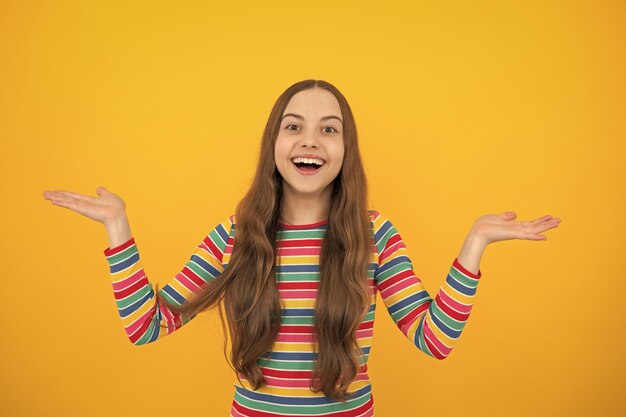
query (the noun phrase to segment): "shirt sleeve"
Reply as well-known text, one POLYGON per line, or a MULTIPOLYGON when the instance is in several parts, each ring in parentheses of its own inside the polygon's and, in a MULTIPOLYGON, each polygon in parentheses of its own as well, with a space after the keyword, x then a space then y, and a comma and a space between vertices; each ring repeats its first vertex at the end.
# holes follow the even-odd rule
MULTIPOLYGON (((109 266, 115 302, 128 338, 134 345, 141 345, 155 341, 177 330, 196 316, 179 315, 170 309, 163 302, 158 302, 152 285, 146 276, 134 237, 116 247, 104 249, 104 253, 109 266)), ((233 227, 233 215, 214 227, 195 249, 186 265, 164 286, 159 290, 159 294, 169 302, 175 305, 181 305, 196 293, 206 284, 221 274, 225 268, 222 261, 228 245, 233 245, 229 238, 233 227)))
POLYGON ((445 359, 455 345, 468 319, 482 272, 473 274, 461 265, 455 257, 449 271, 434 300, 423 286, 421 279, 416 276, 413 270, 412 262, 407 253, 407 249, 399 233, 389 220, 375 212, 374 217, 375 240, 379 255, 379 260, 375 275, 376 286, 392 319, 407 338, 421 351, 437 359, 445 359))

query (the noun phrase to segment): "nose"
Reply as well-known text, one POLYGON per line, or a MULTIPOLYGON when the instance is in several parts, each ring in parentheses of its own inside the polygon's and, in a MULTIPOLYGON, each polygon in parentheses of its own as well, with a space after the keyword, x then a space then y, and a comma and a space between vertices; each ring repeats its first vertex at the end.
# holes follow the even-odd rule
POLYGON ((301 140, 300 146, 303 147, 315 147, 315 148, 319 147, 319 140, 317 136, 315 131, 311 131, 302 135, 301 140))

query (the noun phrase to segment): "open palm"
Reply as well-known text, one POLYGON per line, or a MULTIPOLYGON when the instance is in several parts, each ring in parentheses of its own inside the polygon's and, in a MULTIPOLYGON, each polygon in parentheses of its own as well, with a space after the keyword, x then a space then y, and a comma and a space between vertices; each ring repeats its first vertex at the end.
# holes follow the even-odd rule
POLYGON ((550 215, 546 215, 531 221, 520 221, 514 220, 517 216, 516 212, 509 211, 499 214, 491 214, 480 217, 474 224, 474 229, 477 235, 487 244, 498 241, 514 239, 537 240, 546 240, 547 237, 541 233, 558 226, 561 220, 550 215))
POLYGON ((52 202, 52 204, 67 208, 106 225, 125 213, 125 203, 119 196, 109 191, 104 187, 100 186, 95 190, 99 197, 94 197, 73 192, 60 190, 44 191, 43 196, 52 202))

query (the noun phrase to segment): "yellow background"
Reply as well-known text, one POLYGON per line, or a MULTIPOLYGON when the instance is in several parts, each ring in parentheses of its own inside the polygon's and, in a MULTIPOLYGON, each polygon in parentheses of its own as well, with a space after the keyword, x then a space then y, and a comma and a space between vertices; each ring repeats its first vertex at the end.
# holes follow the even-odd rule
POLYGON ((93 195, 100 184, 124 198, 133 232, 150 281, 164 283, 177 273, 206 233, 230 213, 248 188, 258 156, 260 138, 272 104, 286 87, 305 78, 324 79, 334 84, 346 95, 355 115, 370 186, 371 206, 390 218, 407 243, 416 273, 434 296, 473 223, 481 215, 514 210, 523 221, 549 214, 562 218, 561 226, 545 233, 548 241, 515 240, 490 244, 480 262, 483 275, 472 314, 456 348, 444 362, 421 353, 397 329, 380 302, 370 365, 377 416, 625 416, 624 388, 625 200, 626 7, 623 1, 443 2, 174 2, 12 1, 0 3, 0 77, 2 317, 0 414, 4 416, 225 416, 231 407, 234 375, 221 353, 222 339, 217 312, 205 313, 184 328, 157 343, 136 348, 126 339, 115 305, 103 250, 109 245, 104 226, 69 210, 51 204, 41 196, 44 189, 62 189, 93 195))

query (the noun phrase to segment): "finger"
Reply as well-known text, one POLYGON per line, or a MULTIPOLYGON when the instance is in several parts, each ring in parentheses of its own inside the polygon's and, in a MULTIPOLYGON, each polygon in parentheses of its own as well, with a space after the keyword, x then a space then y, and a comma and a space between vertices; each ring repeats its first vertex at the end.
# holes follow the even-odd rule
POLYGON ((80 200, 92 202, 97 199, 96 198, 78 193, 67 191, 63 191, 62 190, 61 195, 67 196, 80 200))
POLYGON ((533 233, 527 232, 528 233, 523 233, 521 238, 527 240, 547 240, 547 237, 543 235, 541 235, 537 233, 533 233))
POLYGON ((66 198, 71 196, 66 192, 61 190, 55 190, 53 191, 48 191, 44 192, 44 197, 49 198, 66 198))
POLYGON ((554 228, 558 227, 560 223, 560 221, 556 221, 550 220, 552 221, 546 222, 540 225, 544 230, 540 230, 539 232, 540 232, 554 228))
POLYGON ((52 203, 54 205, 67 208, 75 211, 79 211, 78 210, 75 203, 71 201, 57 200, 53 200, 52 203))
POLYGON ((73 207, 76 207, 76 205, 80 200, 74 198, 74 197, 64 195, 60 194, 62 195, 57 195, 51 198, 51 201, 64 204, 64 206, 68 206, 70 209, 69 205, 73 205, 73 207))
POLYGON ((66 199, 59 198, 55 198, 50 200, 53 205, 57 205, 65 207, 70 208, 69 206, 70 204, 74 204, 73 202, 66 199))
POLYGON ((517 217, 517 215, 515 212, 511 211, 508 211, 498 214, 499 217, 504 220, 509 220, 513 219, 517 217))
POLYGON ((519 223, 523 226, 534 226, 542 223, 552 219, 552 217, 551 215, 547 215, 540 218, 530 221, 523 221, 519 223))
POLYGON ((49 198, 61 195, 57 191, 53 191, 47 190, 43 192, 43 195, 45 198, 49 198))
POLYGON ((546 215, 532 221, 531 223, 534 224, 540 223, 544 221, 549 220, 553 218, 551 215, 546 215))
POLYGON ((52 193, 48 193, 46 197, 53 200, 75 200, 75 198, 67 194, 63 193, 55 192, 50 192, 52 193))
POLYGON ((542 233, 553 228, 558 227, 559 223, 558 221, 546 221, 546 222, 540 224, 528 226, 524 229, 528 232, 531 232, 536 234, 538 233, 542 233))
POLYGON ((541 222, 537 222, 534 226, 549 228, 555 227, 559 225, 561 221, 559 218, 551 218, 545 220, 541 222))

